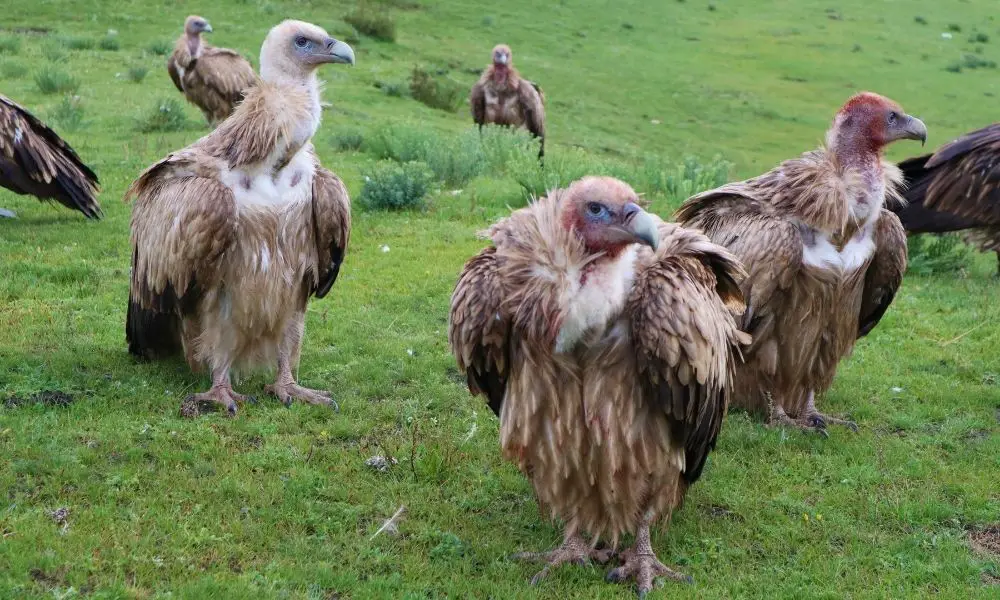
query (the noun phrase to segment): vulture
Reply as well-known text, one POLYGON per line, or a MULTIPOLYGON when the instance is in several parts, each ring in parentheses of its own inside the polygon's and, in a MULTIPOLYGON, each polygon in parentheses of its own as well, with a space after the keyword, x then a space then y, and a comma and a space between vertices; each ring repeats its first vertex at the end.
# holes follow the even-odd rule
POLYGON ((470 94, 470 103, 474 121, 481 128, 488 123, 526 129, 540 141, 539 158, 544 157, 544 124, 545 118, 543 93, 538 85, 521 77, 513 65, 511 49, 506 45, 501 44, 495 47, 492 54, 492 63, 473 87, 470 94))
POLYGON ((964 237, 982 250, 996 252, 998 260, 998 275, 1000 275, 1000 122, 969 133, 947 144, 932 154, 911 158, 898 164, 909 186, 904 193, 907 204, 893 208, 908 233, 942 233, 956 231, 968 231, 964 237))
POLYGON ((210 125, 215 126, 230 116, 244 97, 246 90, 257 83, 257 77, 249 61, 234 50, 213 47, 203 42, 201 36, 202 32, 213 32, 212 27, 203 17, 193 15, 186 18, 183 35, 176 42, 174 50, 167 63, 167 69, 172 81, 187 100, 201 109, 210 125))
POLYGON ((883 207, 887 199, 899 202, 900 170, 882 157, 885 145, 900 139, 926 140, 925 123, 904 113, 897 103, 876 94, 865 92, 853 96, 838 112, 823 147, 787 161, 761 176, 697 194, 683 204, 676 216, 683 225, 700 229, 714 242, 726 247, 738 257, 749 274, 741 286, 747 305, 740 328, 754 338, 735 374, 734 405, 756 412, 769 412, 770 422, 826 435, 827 422, 857 429, 855 423, 819 413, 814 397, 831 386, 839 361, 850 353, 857 339, 869 333, 878 323, 894 298, 906 267, 907 251, 905 233, 897 217, 883 207))
POLYGON ((336 280, 348 242, 350 230, 350 202, 345 186, 335 175, 321 167, 310 141, 320 124, 321 112, 317 67, 326 63, 354 63, 354 50, 313 24, 287 20, 271 29, 260 50, 262 82, 251 90, 234 114, 210 134, 149 167, 130 186, 125 199, 135 199, 131 222, 132 269, 126 332, 130 353, 151 360, 182 351, 192 369, 207 368, 212 377, 211 390, 192 396, 194 401, 219 403, 232 414, 244 397, 232 391, 230 370, 277 366, 277 379, 265 389, 289 406, 294 399, 337 407, 328 393, 300 387, 292 376, 300 356, 306 306, 310 297, 324 298, 336 280))
POLYGON ((548 553, 524 553, 515 556, 546 563, 531 583, 538 583, 553 567, 567 562, 608 561, 622 534, 635 533, 634 546, 620 555, 622 565, 608 572, 609 581, 635 581, 640 597, 650 590, 655 576, 689 580, 659 562, 650 544, 650 527, 679 507, 688 487, 698 479, 717 438, 728 403, 733 370, 740 345, 750 342, 735 321, 744 308, 738 281, 745 274, 733 255, 697 232, 664 222, 641 209, 634 189, 617 179, 587 177, 513 212, 488 230, 493 243, 466 263, 450 301, 449 342, 460 369, 466 373, 470 393, 483 395, 499 419, 501 452, 529 478, 541 508, 565 526, 562 546, 548 553), (601 538, 612 540, 612 549, 598 547, 601 538))
MULTIPOLYGON (((55 201, 71 209, 75 209, 92 219, 100 219, 102 213, 96 198, 99 188, 99 182, 95 173, 83 163, 74 150, 51 129, 14 101, 0 94, 0 185, 18 194, 32 195, 42 200, 55 201)), ((0 209, 0 217, 14 218, 15 214, 8 210, 0 209)))

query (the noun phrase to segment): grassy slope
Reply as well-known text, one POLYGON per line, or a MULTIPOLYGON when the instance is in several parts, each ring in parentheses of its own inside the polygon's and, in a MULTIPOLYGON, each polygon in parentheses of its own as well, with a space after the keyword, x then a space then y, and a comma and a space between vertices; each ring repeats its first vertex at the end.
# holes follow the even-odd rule
MULTIPOLYGON (((445 338, 448 294, 463 260, 481 246, 473 231, 500 214, 504 199, 470 212, 471 193, 441 197, 427 214, 373 215, 356 212, 349 264, 329 299, 312 305, 301 373, 304 384, 334 389, 344 411, 339 415, 303 405, 286 410, 267 397, 232 420, 213 415, 189 422, 176 416, 181 397, 208 384, 178 363, 136 365, 125 353, 122 330, 128 275, 127 207, 118 198, 142 166, 204 134, 199 126, 171 134, 138 135, 133 124, 159 98, 176 95, 162 68, 163 58, 143 52, 152 40, 174 38, 186 13, 200 11, 216 26, 213 42, 255 54, 268 27, 287 14, 337 28, 344 7, 320 2, 221 1, 209 6, 182 2, 8 1, 3 25, 54 27, 57 34, 100 38, 109 27, 120 31, 122 51, 74 50, 61 65, 79 77, 88 125, 65 136, 103 177, 106 220, 98 223, 0 191, 0 205, 18 210, 20 220, 0 223, 0 397, 57 388, 77 395, 71 407, 0 408, 0 532, 0 597, 51 596, 72 588, 98 597, 248 595, 259 597, 553 597, 629 598, 630 590, 602 583, 603 569, 562 569, 536 590, 526 585, 533 568, 503 558, 514 549, 544 549, 558 540, 559 531, 539 516, 524 479, 498 457, 495 419, 458 384, 445 338), (410 508, 399 537, 368 538, 401 504, 410 508), (386 475, 369 472, 364 459, 386 451, 400 460, 386 475), (139 86, 115 75, 141 63, 152 70, 139 86), (46 513, 60 506, 71 510, 65 535, 46 513)), ((723 155, 746 177, 817 143, 838 103, 860 87, 884 92, 929 123, 932 147, 963 131, 996 120, 997 71, 948 72, 974 26, 999 39, 985 45, 985 57, 1000 60, 1000 37, 991 2, 838 2, 841 20, 826 13, 829 2, 715 2, 631 2, 493 3, 426 1, 424 9, 398 12, 399 43, 361 42, 357 69, 328 68, 328 98, 336 103, 317 139, 321 156, 358 194, 366 154, 333 152, 328 139, 342 126, 370 129, 395 119, 416 120, 448 132, 469 127, 465 113, 447 114, 375 90, 374 80, 403 80, 414 63, 448 65, 469 84, 495 41, 510 42, 522 71, 543 84, 549 99, 552 156, 572 145, 603 155, 723 155), (939 37, 950 22, 964 27, 950 42, 939 37)), ((998 592, 980 582, 999 568, 966 549, 964 528, 998 519, 999 495, 997 288, 990 258, 978 257, 966 277, 909 278, 882 326, 846 362, 824 404, 833 412, 850 412, 864 427, 858 435, 835 429, 828 441, 766 429, 737 413, 729 420, 709 468, 670 529, 654 539, 662 559, 695 576, 697 587, 670 585, 661 595, 696 597, 992 597, 998 592)), ((0 80, 0 89, 47 118, 61 99, 39 94, 30 75, 48 63, 43 52, 55 36, 24 36, 19 52, 0 61, 26 66, 29 75, 0 80)), ((265 377, 243 380, 240 390, 258 391, 265 377)), ((913 144, 893 149, 895 158, 919 151, 913 144)))

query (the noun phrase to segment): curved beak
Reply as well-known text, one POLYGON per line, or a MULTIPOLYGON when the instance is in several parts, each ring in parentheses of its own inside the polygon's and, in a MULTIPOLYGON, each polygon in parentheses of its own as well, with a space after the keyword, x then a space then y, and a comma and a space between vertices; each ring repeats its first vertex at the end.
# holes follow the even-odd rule
POLYGON ((624 225, 623 230, 632 237, 629 241, 636 243, 640 243, 648 246, 654 251, 657 249, 659 240, 659 232, 656 220, 648 213, 636 204, 630 202, 625 206, 624 213, 624 225))
POLYGON ((213 28, 210 24, 206 22, 204 26, 202 27, 202 31, 210 33, 213 32, 213 28))
POLYGON ((922 147, 925 143, 927 138, 927 129, 924 123, 919 119, 913 116, 907 115, 905 120, 898 126, 898 131, 893 139, 908 139, 921 141, 922 147))
POLYGON ((355 55, 352 47, 344 42, 329 38, 326 43, 325 49, 325 53, 321 55, 325 62, 355 65, 355 55))

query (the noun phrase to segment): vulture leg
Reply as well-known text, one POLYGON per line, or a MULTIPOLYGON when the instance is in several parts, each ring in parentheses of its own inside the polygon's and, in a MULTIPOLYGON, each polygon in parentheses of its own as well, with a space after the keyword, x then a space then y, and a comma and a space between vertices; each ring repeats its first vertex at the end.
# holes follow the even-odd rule
POLYGON ((582 566, 586 565, 592 560, 602 564, 606 563, 611 559, 613 552, 608 548, 597 549, 593 547, 577 534, 566 534, 562 546, 549 552, 524 552, 515 554, 511 557, 516 560, 524 560, 546 563, 542 570, 535 574, 531 581, 531 585, 536 585, 548 575, 554 567, 567 563, 572 563, 582 566))
POLYGON ((858 426, 855 422, 822 414, 816 408, 814 402, 814 392, 810 391, 804 413, 807 422, 815 424, 815 427, 825 429, 827 424, 835 424, 844 426, 855 432, 859 430, 858 426))
POLYGON ((807 408, 803 413, 804 416, 798 419, 791 418, 785 411, 781 404, 771 399, 770 412, 768 423, 769 426, 780 426, 800 429, 805 432, 817 433, 825 437, 830 436, 826 430, 826 423, 820 414, 813 409, 813 415, 807 408), (816 416, 821 418, 814 418, 816 416))
POLYGON ((248 398, 233 391, 229 376, 229 364, 213 369, 213 383, 210 391, 190 395, 185 402, 194 401, 199 403, 206 402, 210 402, 220 404, 227 410, 230 415, 235 415, 237 411, 237 404, 245 402, 248 398))
MULTIPOLYGON (((16 214, 12 211, 5 209, 0 208, 0 218, 16 218, 16 214)), ((1000 258, 1000 253, 998 253, 998 258, 1000 258)))
POLYGON ((607 574, 607 581, 618 583, 631 579, 635 581, 639 598, 643 599, 651 591, 655 577, 665 577, 681 583, 693 583, 693 579, 689 576, 672 570, 659 561, 653 550, 650 539, 650 523, 651 519, 647 516, 641 523, 636 535, 635 545, 621 554, 622 566, 615 568, 607 574))
POLYGON ((287 327, 278 354, 278 371, 275 383, 265 387, 266 392, 278 397, 286 407, 290 407, 295 398, 308 403, 331 406, 334 410, 339 412, 339 407, 328 392, 306 388, 297 384, 292 374, 292 365, 297 364, 300 355, 302 338, 304 330, 304 313, 298 313, 291 321, 287 327))

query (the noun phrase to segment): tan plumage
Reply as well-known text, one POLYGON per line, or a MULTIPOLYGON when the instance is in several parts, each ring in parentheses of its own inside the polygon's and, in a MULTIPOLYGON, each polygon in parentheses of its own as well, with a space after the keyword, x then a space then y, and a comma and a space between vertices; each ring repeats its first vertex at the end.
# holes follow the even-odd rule
POLYGON ((501 44, 495 47, 492 54, 493 61, 470 91, 470 103, 474 122, 481 127, 487 123, 526 129, 540 140, 539 158, 544 155, 545 121, 544 96, 540 87, 534 83, 521 77, 519 73, 513 66, 512 55, 509 47, 501 44))
POLYGON ((201 109, 210 125, 214 126, 226 119, 243 99, 247 90, 256 84, 257 76, 251 64, 241 54, 229 49, 212 47, 201 39, 201 32, 212 32, 212 27, 202 18, 193 14, 186 19, 184 33, 176 42, 174 51, 167 61, 168 72, 177 89, 183 93, 187 100, 201 109))
POLYGON ((1000 123, 996 123, 964 135, 938 149, 935 153, 912 158, 898 164, 908 182, 904 194, 908 202, 894 209, 908 233, 939 233, 962 231, 965 238, 984 251, 996 251, 1000 273, 1000 123))
POLYGON ((131 353, 151 359, 183 349, 191 368, 207 366, 213 376, 213 389, 197 399, 215 400, 234 412, 239 396, 231 391, 229 369, 278 366, 278 380, 269 388, 287 404, 294 396, 311 402, 330 403, 330 396, 297 386, 290 373, 298 361, 306 305, 310 296, 324 297, 337 277, 350 234, 350 207, 347 191, 339 179, 321 167, 310 140, 319 125, 321 110, 315 67, 324 62, 353 62, 353 50, 311 24, 287 20, 270 31, 261 51, 262 82, 249 92, 247 99, 216 131, 151 166, 131 185, 126 197, 136 197, 132 218, 133 263, 127 333, 131 353))
MULTIPOLYGON (((65 206, 79 211, 89 218, 98 219, 102 213, 96 198, 99 188, 98 178, 93 171, 84 164, 72 148, 53 131, 24 108, 5 96, 0 95, 0 185, 16 193, 32 195, 42 200, 56 201, 65 206)), ((0 209, 0 216, 15 216, 11 212, 0 209)))
POLYGON ((831 386, 839 361, 850 353, 857 338, 867 334, 878 323, 894 297, 906 265, 906 239, 897 217, 882 207, 887 199, 898 199, 900 171, 881 157, 882 146, 898 138, 923 139, 927 132, 922 122, 903 113, 895 103, 874 94, 858 94, 842 108, 827 138, 827 146, 785 162, 757 178, 731 184, 691 197, 676 215, 684 225, 701 228, 709 238, 731 250, 743 263, 749 274, 741 287, 748 303, 742 326, 754 339, 744 354, 746 362, 737 369, 734 404, 757 411, 770 409, 773 420, 810 429, 823 429, 827 421, 854 425, 817 412, 813 397, 831 386))
POLYGON ((623 533, 637 533, 637 546, 613 578, 637 577, 640 589, 648 588, 647 574, 672 574, 652 557, 647 528, 679 506, 688 485, 698 478, 722 425, 738 343, 749 340, 737 330, 734 316, 744 308, 737 281, 744 274, 732 255, 700 234, 657 219, 638 208, 632 188, 610 178, 587 178, 513 213, 490 229, 493 245, 468 261, 452 296, 449 339, 460 369, 467 373, 470 392, 484 395, 500 419, 501 450, 530 478, 540 505, 566 524, 565 545, 547 557, 550 565, 596 555, 580 538, 581 534, 617 539, 623 533))

